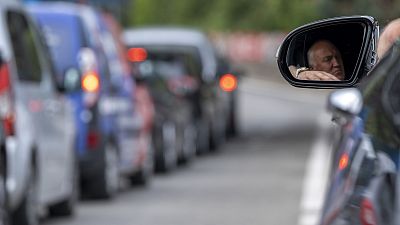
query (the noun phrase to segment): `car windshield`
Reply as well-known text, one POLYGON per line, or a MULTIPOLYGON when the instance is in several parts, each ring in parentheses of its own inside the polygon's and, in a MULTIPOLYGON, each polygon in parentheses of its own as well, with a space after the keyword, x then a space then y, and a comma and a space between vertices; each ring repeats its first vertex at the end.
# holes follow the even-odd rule
POLYGON ((148 60, 152 62, 155 70, 159 74, 167 77, 187 75, 192 75, 197 77, 201 77, 201 71, 202 65, 199 52, 197 48, 189 46, 158 46, 142 45, 136 47, 141 47, 146 49, 148 53, 148 60))

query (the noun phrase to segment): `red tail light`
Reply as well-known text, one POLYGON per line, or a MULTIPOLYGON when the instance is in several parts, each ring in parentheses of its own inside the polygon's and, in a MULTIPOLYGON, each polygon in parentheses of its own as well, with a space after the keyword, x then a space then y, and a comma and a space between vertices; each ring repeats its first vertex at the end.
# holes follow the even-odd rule
POLYGON ((220 85, 221 89, 227 92, 230 92, 234 91, 237 87, 237 80, 235 76, 231 74, 224 74, 220 79, 220 85))
POLYGON ((85 73, 82 78, 82 87, 85 92, 96 92, 99 90, 100 84, 99 77, 97 73, 93 71, 88 71, 90 72, 85 73))
POLYGON ((12 103, 11 88, 8 65, 5 63, 1 65, 0 70, 0 116, 3 123, 3 127, 6 135, 10 136, 15 134, 15 128, 14 130, 15 123, 14 112, 12 103))
POLYGON ((98 132, 94 131, 90 131, 87 136, 87 145, 88 149, 94 150, 95 149, 96 149, 99 143, 100 139, 98 132))
POLYGON ((361 203, 360 216, 360 218, 362 225, 377 225, 377 221, 375 211, 372 203, 368 198, 364 198, 361 203))
POLYGON ((338 168, 339 166, 339 170, 345 170, 343 169, 347 168, 349 161, 349 155, 347 153, 343 153, 345 154, 342 154, 341 159, 340 157, 338 168))
POLYGON ((100 81, 99 77, 97 73, 93 71, 89 71, 83 74, 81 82, 82 82, 82 88, 84 92, 83 99, 86 106, 89 107, 93 106, 97 101, 99 96, 100 85, 100 81))
POLYGON ((142 62, 146 60, 147 58, 147 51, 143 48, 130 48, 127 53, 128 60, 132 62, 142 62))

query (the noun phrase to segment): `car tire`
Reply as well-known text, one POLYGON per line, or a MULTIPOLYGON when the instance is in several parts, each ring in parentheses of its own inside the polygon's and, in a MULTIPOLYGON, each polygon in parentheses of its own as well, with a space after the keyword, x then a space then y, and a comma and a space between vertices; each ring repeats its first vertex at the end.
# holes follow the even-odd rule
POLYGON ((79 166, 77 158, 75 156, 74 163, 71 180, 68 182, 72 184, 71 191, 72 189, 72 191, 68 197, 60 202, 49 207, 49 214, 52 216, 70 216, 74 214, 75 210, 76 204, 79 198, 79 180, 80 182, 79 175, 79 166))
POLYGON ((210 133, 211 134, 209 140, 210 151, 214 152, 218 150, 219 146, 223 144, 225 140, 225 132, 224 127, 225 125, 218 124, 216 121, 215 124, 210 125, 211 128, 210 133))
POLYGON ((394 224, 395 214, 396 213, 395 208, 396 203, 395 200, 396 198, 395 189, 393 185, 393 182, 389 181, 392 179, 386 178, 386 182, 384 184, 380 189, 380 191, 381 195, 379 199, 381 201, 379 202, 380 208, 381 219, 383 219, 382 224, 394 224))
POLYGON ((194 157, 196 153, 197 133, 197 131, 194 123, 188 123, 184 129, 183 134, 183 147, 180 162, 185 163, 187 163, 191 161, 194 157))
POLYGON ((198 119, 196 125, 197 123, 197 135, 196 151, 197 155, 200 155, 210 151, 210 129, 209 124, 208 122, 201 119, 198 119))
POLYGON ((118 165, 118 150, 112 142, 108 142, 105 147, 103 161, 104 159, 104 166, 102 171, 99 171, 98 175, 94 179, 89 190, 91 197, 101 199, 111 199, 115 195, 118 190, 119 186, 120 177, 118 165))
POLYGON ((4 154, 0 154, 0 164, 1 162, 0 169, 0 225, 7 225, 11 224, 9 222, 8 207, 7 209, 8 203, 8 199, 6 187, 6 163, 4 154))
POLYGON ((146 159, 140 170, 130 177, 129 178, 131 184, 134 185, 147 185, 150 181, 153 174, 154 168, 154 163, 153 146, 151 137, 149 134, 148 143, 148 149, 146 159))
POLYGON ((37 197, 38 195, 38 189, 35 170, 33 165, 30 170, 30 174, 29 175, 25 194, 18 208, 13 212, 12 217, 12 225, 37 225, 39 224, 38 201, 37 197))
POLYGON ((161 149, 159 149, 159 154, 156 159, 156 170, 160 172, 168 172, 174 169, 177 165, 178 158, 176 142, 176 127, 174 123, 172 122, 166 122, 162 124, 161 131, 161 149))
POLYGON ((229 112, 229 117, 226 132, 227 137, 231 138, 232 137, 236 137, 238 133, 237 121, 237 117, 235 109, 231 108, 229 112))

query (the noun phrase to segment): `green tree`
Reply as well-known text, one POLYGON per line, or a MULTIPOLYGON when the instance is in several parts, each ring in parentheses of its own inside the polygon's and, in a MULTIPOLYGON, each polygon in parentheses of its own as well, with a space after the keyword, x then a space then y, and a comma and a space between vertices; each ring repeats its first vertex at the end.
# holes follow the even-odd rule
POLYGON ((135 0, 132 5, 129 23, 130 26, 145 25, 168 25, 175 24, 199 27, 205 29, 228 31, 233 30, 257 31, 278 30, 289 30, 300 25, 311 21, 317 18, 317 0, 233 0, 216 0, 212 1, 196 0, 135 0))

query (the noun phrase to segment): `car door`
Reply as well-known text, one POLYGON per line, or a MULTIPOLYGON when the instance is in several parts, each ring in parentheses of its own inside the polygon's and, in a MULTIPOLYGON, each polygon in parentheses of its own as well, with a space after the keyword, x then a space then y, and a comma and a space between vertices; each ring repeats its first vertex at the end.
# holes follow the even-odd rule
MULTIPOLYGON (((53 66, 49 51, 40 32, 35 32, 37 40, 38 54, 42 68, 43 80, 42 84, 43 98, 43 120, 45 120, 47 129, 43 129, 43 146, 46 150, 53 167, 55 171, 42 179, 46 186, 50 187, 54 197, 64 194, 64 190, 66 190, 65 182, 72 183, 74 170, 75 154, 74 148, 75 144, 75 129, 72 104, 64 93, 63 74, 56 74, 55 70, 53 66)), ((33 25, 30 29, 37 29, 33 25)))
POLYGON ((19 69, 18 74, 19 86, 21 90, 19 93, 26 103, 31 111, 34 122, 38 147, 37 160, 39 187, 39 201, 43 202, 57 194, 55 191, 61 185, 61 181, 66 178, 64 174, 66 162, 71 162, 62 155, 67 153, 66 149, 67 145, 63 134, 63 129, 68 130, 68 126, 64 126, 63 111, 62 97, 56 94, 49 67, 41 48, 39 38, 35 29, 23 13, 15 12, 11 12, 9 16, 10 23, 17 32, 11 37, 13 46, 15 52, 24 51, 25 54, 16 55, 16 64, 19 69))

